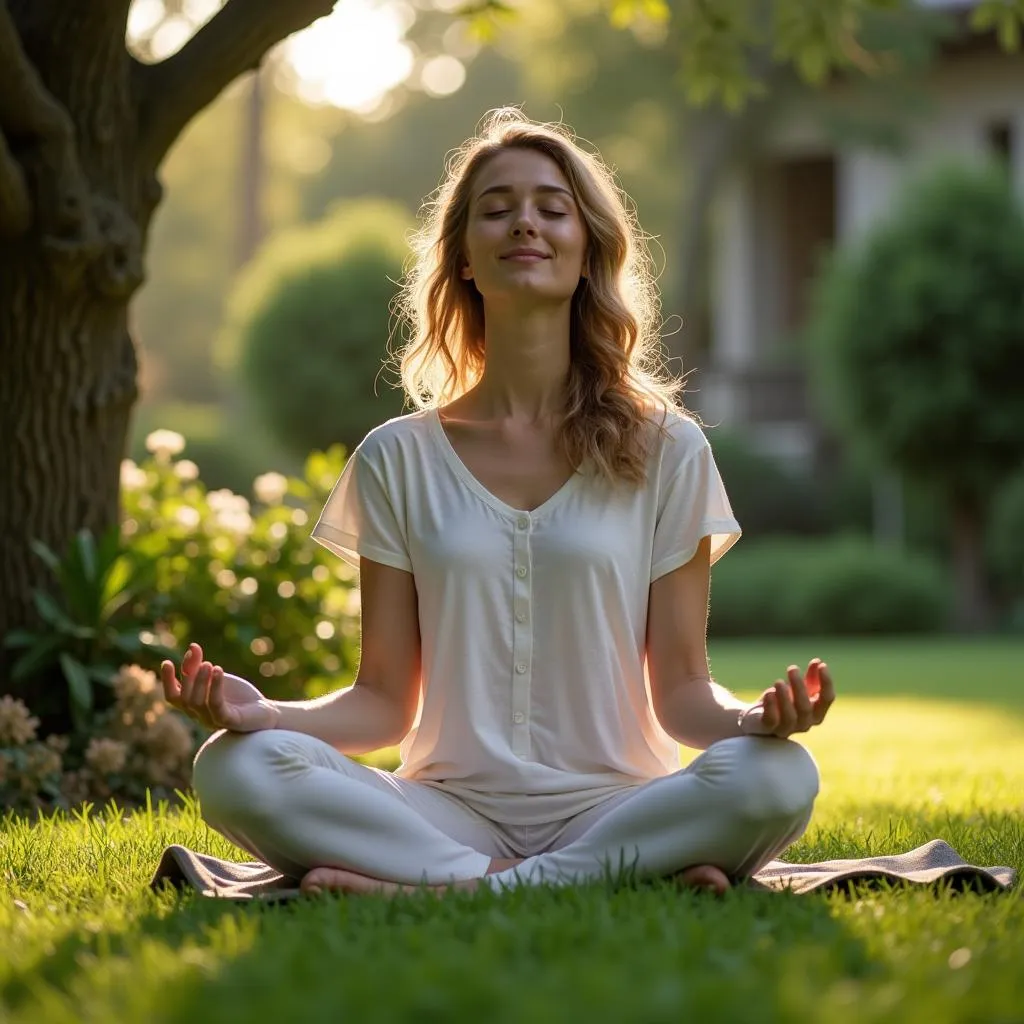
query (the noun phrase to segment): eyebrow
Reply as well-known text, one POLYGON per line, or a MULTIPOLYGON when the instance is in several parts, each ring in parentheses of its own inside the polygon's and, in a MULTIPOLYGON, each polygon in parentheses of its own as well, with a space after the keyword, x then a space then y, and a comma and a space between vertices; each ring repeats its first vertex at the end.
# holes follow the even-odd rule
MULTIPOLYGON (((540 193, 561 193, 575 201, 573 193, 564 187, 553 185, 539 185, 533 191, 540 193)), ((477 201, 489 195, 498 193, 507 194, 514 191, 513 187, 509 185, 494 185, 484 190, 476 197, 477 201)))

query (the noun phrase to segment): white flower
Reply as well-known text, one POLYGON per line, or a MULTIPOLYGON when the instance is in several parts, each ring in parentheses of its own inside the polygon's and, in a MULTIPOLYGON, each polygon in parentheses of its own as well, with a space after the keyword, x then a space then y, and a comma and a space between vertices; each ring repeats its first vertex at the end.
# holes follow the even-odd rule
POLYGON ((175 513, 175 518, 178 523, 186 529, 191 530, 199 526, 201 519, 200 513, 194 507, 188 506, 180 506, 175 513))
POLYGON ((228 489, 218 489, 207 493, 207 500, 210 507, 215 513, 226 512, 249 512, 249 502, 244 496, 236 494, 228 489))
POLYGON ((166 429, 158 429, 147 436, 145 443, 147 450, 158 458, 172 457, 181 453, 185 446, 185 439, 180 433, 166 429))
POLYGON ((277 472, 268 472, 257 477, 254 482, 254 492, 257 499, 263 504, 270 505, 278 503, 287 492, 288 482, 285 476, 277 472))
POLYGON ((147 481, 147 477, 146 472, 136 465, 134 461, 130 459, 125 459, 121 461, 120 476, 120 486, 125 490, 135 490, 144 487, 147 481))
POLYGON ((199 469, 196 463, 190 460, 181 460, 175 463, 174 470, 176 476, 183 481, 189 481, 197 479, 199 474, 199 469))
POLYGON ((219 510, 216 514, 217 523, 226 531, 241 536, 248 536, 251 532, 253 524, 251 517, 247 511, 238 509, 219 510))

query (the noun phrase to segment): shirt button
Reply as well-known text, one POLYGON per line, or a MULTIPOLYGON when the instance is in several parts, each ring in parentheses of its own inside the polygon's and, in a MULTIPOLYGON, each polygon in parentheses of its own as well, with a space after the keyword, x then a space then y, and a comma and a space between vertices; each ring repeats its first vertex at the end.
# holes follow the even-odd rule
POLYGON ((520 530, 526 530, 529 524, 529 520, 525 517, 520 517, 518 520, 517 525, 520 530))
POLYGON ((513 721, 516 723, 522 723, 525 717, 523 713, 518 711, 513 714, 513 721))
POLYGON ((518 612, 515 617, 517 622, 522 623, 526 621, 526 614, 523 612, 518 612))
POLYGON ((520 578, 525 578, 527 574, 527 568, 524 566, 520 566, 515 569, 516 575, 520 578))
POLYGON ((521 662, 516 664, 515 670, 517 674, 524 674, 527 669, 526 663, 521 662))

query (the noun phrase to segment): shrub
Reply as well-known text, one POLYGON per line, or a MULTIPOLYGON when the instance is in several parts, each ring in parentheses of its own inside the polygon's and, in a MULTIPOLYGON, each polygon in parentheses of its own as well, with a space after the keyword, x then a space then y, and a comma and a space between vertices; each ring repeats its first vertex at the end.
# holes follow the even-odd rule
POLYGON ((0 801, 21 810, 116 798, 121 804, 141 800, 149 789, 160 799, 188 786, 193 751, 205 732, 166 706, 154 671, 165 654, 180 660, 186 641, 199 641, 209 658, 250 679, 272 698, 291 699, 311 696, 349 684, 356 668, 358 642, 356 573, 310 539, 310 527, 344 466, 344 448, 309 456, 302 479, 267 472, 253 482, 256 503, 226 490, 206 491, 194 463, 182 458, 185 440, 173 431, 157 430, 146 439, 151 456, 140 464, 126 459, 122 465, 122 534, 96 542, 87 533, 77 537, 63 562, 44 552, 60 583, 50 616, 50 631, 44 635, 9 634, 4 641, 28 655, 39 650, 24 669, 27 675, 44 672, 57 657, 68 679, 74 713, 71 730, 37 738, 41 710, 6 697, 0 700, 0 801), (111 659, 119 652, 137 654, 141 664, 124 667, 111 659))
POLYGON ((185 790, 189 784, 192 760, 199 737, 192 722, 166 705, 157 676, 134 665, 121 667, 110 679, 115 699, 113 705, 93 719, 91 735, 86 738, 54 734, 37 739, 38 720, 22 701, 6 696, 0 699, 0 805, 19 812, 74 807, 86 801, 99 802, 115 799, 123 806, 143 801, 148 791, 155 801, 174 798, 176 790, 185 790))
POLYGON ((820 493, 810 475, 790 468, 777 459, 761 453, 742 435, 716 429, 708 432, 716 463, 722 476, 735 514, 749 538, 775 534, 820 533, 826 526, 820 493))
POLYGON ((945 167, 912 184, 890 216, 857 245, 838 251, 818 284, 807 334, 814 373, 812 392, 820 401, 822 414, 879 465, 893 468, 909 481, 931 487, 951 514, 962 577, 956 592, 958 620, 963 626, 985 625, 987 605, 982 569, 984 512, 991 493, 1024 458, 1024 403, 1020 398, 1019 368, 1024 350, 1024 214, 1005 173, 974 168, 945 167))
POLYGON ((226 670, 249 678, 271 698, 296 699, 337 687, 355 674, 357 637, 355 570, 311 540, 310 530, 345 462, 342 446, 308 456, 303 479, 267 473, 254 481, 255 504, 227 490, 206 491, 193 462, 176 458, 184 449, 184 440, 173 432, 157 431, 148 440, 154 456, 140 466, 127 459, 122 467, 123 531, 137 557, 156 562, 157 574, 148 607, 155 629, 182 646, 193 639, 226 670))
POLYGON ((339 442, 351 449, 376 425, 403 411, 404 393, 379 378, 387 348, 391 304, 396 295, 412 221, 404 208, 380 200, 342 205, 328 220, 276 236, 244 271, 228 303, 228 320, 221 349, 237 356, 239 371, 259 416, 275 436, 291 450, 302 453, 339 442))
POLYGON ((715 636, 909 633, 940 630, 946 623, 952 590, 943 571, 928 557, 878 546, 866 538, 851 536, 831 539, 771 540, 741 544, 713 569, 709 630, 715 636))

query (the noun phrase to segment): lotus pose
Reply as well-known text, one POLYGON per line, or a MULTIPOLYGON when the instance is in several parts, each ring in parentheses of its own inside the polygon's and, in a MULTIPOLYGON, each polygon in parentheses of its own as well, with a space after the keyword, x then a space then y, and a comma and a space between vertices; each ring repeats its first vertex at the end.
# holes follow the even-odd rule
POLYGON ((190 646, 180 667, 163 663, 166 700, 216 731, 196 755, 193 781, 209 826, 279 871, 300 878, 304 892, 566 885, 601 877, 666 878, 720 892, 774 858, 805 831, 818 789, 817 766, 803 746, 787 737, 821 723, 835 697, 826 664, 793 665, 751 705, 740 701, 711 678, 706 647, 710 568, 741 534, 704 433, 675 397, 679 387, 660 368, 656 293, 639 233, 607 167, 560 127, 532 123, 516 110, 494 111, 453 162, 419 238, 402 297, 413 330, 401 354, 402 382, 416 410, 375 427, 353 451, 312 532, 315 539, 359 570, 362 644, 355 685, 310 701, 273 701, 190 646), (362 765, 351 756, 400 742, 401 764, 394 774, 362 765), (703 752, 681 769, 679 743, 703 752))

